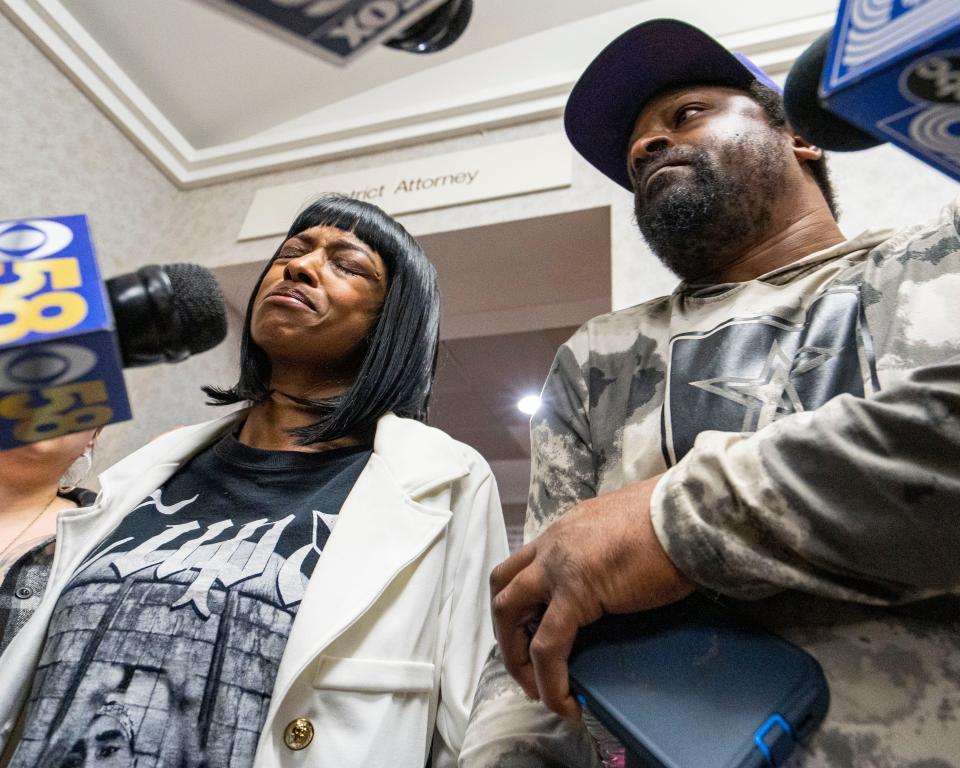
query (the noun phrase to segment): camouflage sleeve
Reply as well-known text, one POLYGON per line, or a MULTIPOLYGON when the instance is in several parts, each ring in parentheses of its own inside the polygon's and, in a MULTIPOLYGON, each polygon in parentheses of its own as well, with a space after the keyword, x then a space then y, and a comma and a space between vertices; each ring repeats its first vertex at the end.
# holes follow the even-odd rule
POLYGON ((587 331, 585 326, 558 350, 542 392, 540 408, 531 420, 531 478, 525 532, 525 541, 533 539, 562 513, 578 502, 596 495, 596 464, 592 449, 588 408, 589 402, 588 387, 582 372, 589 354, 587 331))
POLYGON ((816 411, 790 415, 754 435, 703 432, 692 451, 660 481, 652 499, 653 526, 670 557, 693 581, 736 598, 760 598, 786 587, 840 599, 871 603, 895 603, 960 590, 960 424, 960 319, 955 297, 960 294, 960 241, 956 206, 950 206, 935 226, 915 228, 887 242, 871 254, 863 279, 865 315, 876 351, 879 392, 864 399, 841 394, 816 411))
MULTIPOLYGON (((478 688, 459 763, 462 768, 597 768, 601 765, 595 743, 584 728, 569 725, 539 702, 529 699, 507 672, 496 648, 485 665, 478 688)), ((586 389, 575 349, 585 346, 585 331, 581 331, 558 351, 543 391, 541 407, 531 422, 532 463, 531 482, 525 537, 530 540, 579 499, 595 496, 594 464, 590 444, 586 389)))

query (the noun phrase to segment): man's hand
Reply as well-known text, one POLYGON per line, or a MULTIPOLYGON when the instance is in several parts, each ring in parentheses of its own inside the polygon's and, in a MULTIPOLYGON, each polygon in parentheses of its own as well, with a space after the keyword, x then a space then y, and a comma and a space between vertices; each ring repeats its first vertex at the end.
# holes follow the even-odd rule
POLYGON ((563 718, 578 720, 581 711, 569 691, 567 663, 578 629, 600 618, 603 613, 628 613, 658 607, 679 600, 693 592, 694 586, 671 562, 656 537, 650 517, 650 498, 660 475, 650 479, 583 502, 572 508, 538 537, 495 568, 491 575, 492 611, 496 634, 506 668, 532 698, 540 700, 563 718), (539 624, 531 638, 530 628, 539 618, 539 624))

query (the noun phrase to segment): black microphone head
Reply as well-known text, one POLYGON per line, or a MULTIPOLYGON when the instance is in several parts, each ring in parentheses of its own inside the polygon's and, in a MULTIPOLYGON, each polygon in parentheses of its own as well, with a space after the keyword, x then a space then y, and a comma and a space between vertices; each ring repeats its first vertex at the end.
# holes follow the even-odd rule
POLYGON ((473 0, 449 0, 384 43, 385 46, 412 53, 421 54, 433 53, 447 48, 463 34, 471 18, 473 5, 473 0))
POLYGON ((226 309, 222 291, 212 273, 204 267, 192 264, 175 264, 166 266, 148 265, 140 268, 135 272, 118 276, 105 281, 114 317, 124 367, 134 367, 182 360, 190 355, 209 350, 225 338, 227 328, 226 309))
POLYGON ((785 110, 789 123, 806 140, 823 149, 833 151, 857 151, 881 145, 884 141, 864 131, 824 108, 819 98, 819 87, 822 73, 828 53, 832 33, 828 31, 819 37, 798 57, 788 73, 783 94, 785 110))
POLYGON ((221 288, 213 275, 207 268, 194 264, 182 263, 161 266, 171 282, 173 309, 180 316, 181 338, 181 348, 192 354, 207 351, 223 341, 227 332, 227 319, 225 302, 221 288))

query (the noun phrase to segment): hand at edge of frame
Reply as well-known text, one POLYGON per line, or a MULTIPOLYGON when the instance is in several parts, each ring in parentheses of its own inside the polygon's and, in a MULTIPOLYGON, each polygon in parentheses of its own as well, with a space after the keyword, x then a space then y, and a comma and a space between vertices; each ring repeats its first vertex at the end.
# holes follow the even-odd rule
POLYGON ((578 629, 598 619, 605 613, 630 613, 659 607, 680 600, 693 592, 695 586, 670 560, 655 534, 650 515, 650 500, 660 475, 577 504, 540 535, 494 569, 490 576, 492 611, 495 631, 506 668, 531 698, 538 699, 563 718, 578 722, 581 710, 570 693, 567 663, 578 629), (538 619, 539 624, 531 638, 530 628, 538 619))

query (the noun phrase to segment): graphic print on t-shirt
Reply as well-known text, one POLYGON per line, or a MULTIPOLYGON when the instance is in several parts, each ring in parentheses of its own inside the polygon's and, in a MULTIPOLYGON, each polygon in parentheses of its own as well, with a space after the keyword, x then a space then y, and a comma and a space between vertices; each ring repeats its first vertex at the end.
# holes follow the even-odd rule
POLYGON ((663 413, 663 452, 668 466, 675 464, 692 448, 697 435, 702 431, 755 432, 786 415, 814 410, 841 392, 864 397, 866 381, 877 381, 872 346, 862 315, 860 295, 858 288, 838 285, 814 300, 799 323, 774 315, 749 318, 734 318, 707 332, 681 334, 671 339, 668 387, 663 413))
POLYGON ((56 604, 32 693, 24 734, 11 766, 251 766, 270 700, 277 669, 298 607, 344 501, 370 453, 349 448, 319 459, 315 453, 290 457, 286 468, 276 452, 255 451, 229 438, 202 454, 134 509, 80 565, 56 604))

